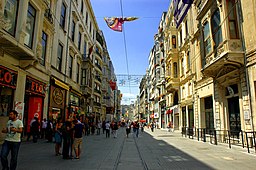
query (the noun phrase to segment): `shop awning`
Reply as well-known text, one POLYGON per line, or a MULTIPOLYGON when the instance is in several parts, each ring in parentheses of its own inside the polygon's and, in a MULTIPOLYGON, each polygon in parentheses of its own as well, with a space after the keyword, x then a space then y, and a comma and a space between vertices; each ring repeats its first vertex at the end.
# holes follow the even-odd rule
POLYGON ((54 80, 55 85, 57 85, 61 87, 66 90, 69 90, 69 86, 66 84, 55 78, 53 78, 54 80))

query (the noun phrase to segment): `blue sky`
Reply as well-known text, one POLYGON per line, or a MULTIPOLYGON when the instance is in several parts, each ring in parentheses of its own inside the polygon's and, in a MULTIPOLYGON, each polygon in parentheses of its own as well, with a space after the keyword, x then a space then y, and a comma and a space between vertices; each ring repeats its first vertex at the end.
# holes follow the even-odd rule
MULTIPOLYGON (((171 0, 122 0, 123 17, 127 17, 132 16, 139 17, 139 19, 134 21, 129 22, 125 22, 124 27, 124 32, 118 32, 111 30, 104 21, 104 17, 114 17, 112 16, 120 17, 122 16, 121 9, 121 5, 120 0, 91 0, 91 2, 94 12, 99 28, 103 31, 109 53, 115 69, 115 73, 118 75, 123 74, 136 75, 144 75, 148 66, 148 57, 154 43, 154 36, 157 32, 158 27, 160 22, 161 16, 164 11, 167 11, 171 0), (124 38, 124 33, 125 33, 126 44, 128 64, 126 61, 126 57, 124 38), (127 63, 128 67, 129 71, 127 69, 127 63)), ((128 104, 135 98, 139 91, 137 87, 129 87, 127 81, 124 86, 119 85, 118 87, 123 94, 123 99, 122 104, 128 104)))

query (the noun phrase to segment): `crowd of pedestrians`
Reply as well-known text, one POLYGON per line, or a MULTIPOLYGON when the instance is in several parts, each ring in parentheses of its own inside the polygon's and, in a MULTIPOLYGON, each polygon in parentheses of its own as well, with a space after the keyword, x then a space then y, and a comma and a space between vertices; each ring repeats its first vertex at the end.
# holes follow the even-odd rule
MULTIPOLYGON (((38 139, 44 139, 47 143, 55 142, 54 149, 53 149, 56 156, 61 156, 65 159, 80 159, 82 149, 83 135, 87 136, 92 135, 100 135, 102 132, 106 138, 118 138, 118 129, 123 126, 126 130, 126 137, 128 138, 132 128, 134 137, 139 137, 139 128, 142 134, 146 125, 147 124, 136 121, 132 122, 133 121, 119 122, 115 121, 109 122, 111 121, 83 122, 80 121, 79 117, 75 117, 67 119, 64 123, 61 118, 57 119, 54 123, 50 120, 43 119, 41 123, 36 115, 31 121, 29 127, 27 135, 27 141, 31 141, 30 140, 31 135, 33 143, 37 143, 38 139)), ((8 155, 11 150, 11 156, 10 169, 16 169, 19 148, 21 141, 21 135, 23 131, 23 126, 22 122, 17 117, 18 113, 15 111, 11 111, 9 115, 10 119, 7 123, 7 127, 2 130, 2 133, 7 133, 6 138, 3 145, 2 144, 1 159, 3 169, 9 169, 8 160, 8 155)), ((154 131, 154 123, 148 124, 151 128, 152 131, 154 131)))

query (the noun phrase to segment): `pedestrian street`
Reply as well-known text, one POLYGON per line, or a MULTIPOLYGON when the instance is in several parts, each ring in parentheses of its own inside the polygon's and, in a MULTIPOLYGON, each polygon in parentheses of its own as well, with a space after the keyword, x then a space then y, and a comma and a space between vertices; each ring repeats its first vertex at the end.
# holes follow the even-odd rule
POLYGON ((17 170, 22 170, 84 170, 108 170, 112 169, 123 170, 129 169, 144 170, 149 169, 153 170, 174 169, 226 169, 241 169, 245 170, 254 169, 256 166, 256 153, 251 153, 249 154, 244 150, 237 148, 230 149, 225 145, 214 145, 191 139, 182 137, 180 132, 168 132, 165 130, 156 129, 153 133, 146 127, 144 133, 140 133, 138 138, 134 137, 132 132, 127 139, 125 133, 125 128, 119 128, 117 138, 112 137, 106 139, 105 134, 84 136, 83 139, 82 153, 80 159, 70 159, 66 160, 61 157, 63 156, 55 156, 54 147, 54 143, 48 143, 44 140, 40 140, 36 143, 24 141, 21 145, 18 160, 17 170))

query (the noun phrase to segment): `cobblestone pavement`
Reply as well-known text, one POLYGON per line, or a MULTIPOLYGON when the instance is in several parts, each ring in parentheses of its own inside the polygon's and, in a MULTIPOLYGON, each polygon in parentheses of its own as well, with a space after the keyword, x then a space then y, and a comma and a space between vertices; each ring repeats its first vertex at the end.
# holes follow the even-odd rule
POLYGON ((256 165, 256 154, 254 153, 248 154, 246 149, 240 148, 235 148, 229 149, 227 145, 214 145, 195 140, 193 140, 181 136, 180 132, 169 132, 157 129, 154 133, 147 129, 146 128, 144 133, 140 133, 138 138, 134 137, 131 133, 128 139, 125 136, 125 129, 121 128, 118 131, 118 138, 105 138, 105 134, 86 136, 83 139, 83 151, 80 159, 63 160, 61 156, 55 156, 54 151, 54 143, 47 143, 41 139, 38 143, 26 142, 22 142, 19 155, 18 164, 18 170, 77 170, 75 169, 84 170, 111 170, 125 170, 132 169, 136 170, 151 169, 149 170, 178 169, 218 169, 229 170, 239 169, 248 170, 255 169, 256 165))

